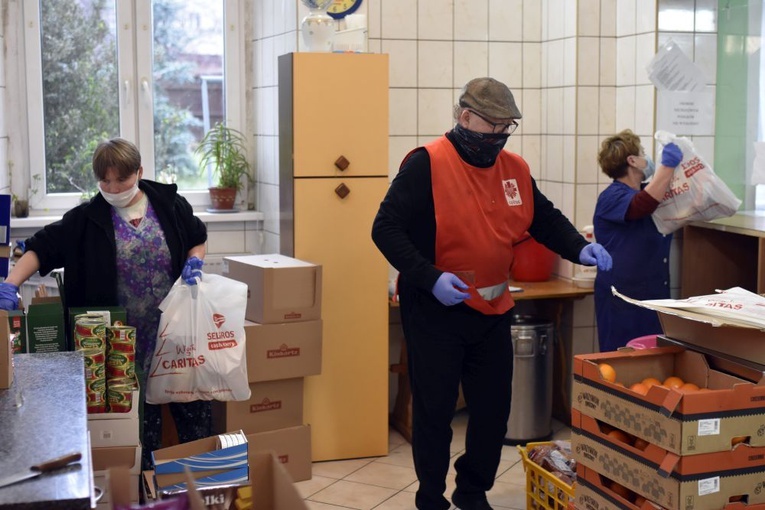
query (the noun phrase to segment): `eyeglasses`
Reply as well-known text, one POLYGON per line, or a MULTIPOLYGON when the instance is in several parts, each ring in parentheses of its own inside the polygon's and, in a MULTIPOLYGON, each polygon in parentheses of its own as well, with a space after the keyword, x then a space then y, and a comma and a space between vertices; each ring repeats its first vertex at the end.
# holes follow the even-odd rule
POLYGON ((513 134, 520 124, 515 120, 511 120, 511 123, 496 123, 490 120, 482 115, 476 111, 471 109, 466 109, 470 112, 474 114, 480 118, 488 124, 492 126, 492 133, 504 133, 513 134))

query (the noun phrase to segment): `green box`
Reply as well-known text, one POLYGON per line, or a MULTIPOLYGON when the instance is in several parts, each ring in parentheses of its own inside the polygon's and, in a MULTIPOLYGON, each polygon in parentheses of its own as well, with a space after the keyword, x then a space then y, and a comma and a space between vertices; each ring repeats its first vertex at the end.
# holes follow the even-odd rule
POLYGON ((63 308, 60 302, 53 302, 34 303, 28 306, 27 317, 27 340, 29 353, 58 352, 68 351, 67 347, 63 308))
POLYGON ((10 330, 10 334, 13 339, 13 353, 27 353, 26 316, 24 310, 7 311, 10 330))

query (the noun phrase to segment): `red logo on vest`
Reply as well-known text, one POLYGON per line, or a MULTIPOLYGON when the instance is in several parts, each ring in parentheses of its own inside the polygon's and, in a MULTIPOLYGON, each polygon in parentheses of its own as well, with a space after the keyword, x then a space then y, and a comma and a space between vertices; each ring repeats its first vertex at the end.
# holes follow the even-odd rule
POLYGON ((216 327, 220 328, 225 322, 225 316, 221 314, 215 313, 214 313, 212 317, 212 319, 216 327))
POLYGON ((507 203, 511 206, 522 205, 522 199, 521 199, 516 179, 510 179, 502 181, 503 188, 507 203))

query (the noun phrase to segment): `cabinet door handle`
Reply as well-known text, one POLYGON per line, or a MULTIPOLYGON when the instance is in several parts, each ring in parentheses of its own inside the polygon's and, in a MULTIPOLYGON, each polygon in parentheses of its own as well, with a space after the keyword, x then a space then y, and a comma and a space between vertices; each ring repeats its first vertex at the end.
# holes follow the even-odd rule
POLYGON ((341 155, 334 163, 334 164, 340 171, 344 171, 345 170, 349 167, 350 163, 348 159, 341 155))
POLYGON ((344 199, 350 194, 351 190, 343 183, 342 183, 336 187, 334 191, 341 199, 344 199))

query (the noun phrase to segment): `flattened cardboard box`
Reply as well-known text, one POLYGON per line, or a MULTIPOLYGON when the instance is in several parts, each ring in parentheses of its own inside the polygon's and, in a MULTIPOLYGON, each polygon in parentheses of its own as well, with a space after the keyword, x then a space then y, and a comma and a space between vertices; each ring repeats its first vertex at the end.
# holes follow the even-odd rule
POLYGON ((741 444, 729 451, 679 457, 651 444, 642 451, 601 432, 595 420, 573 411, 572 420, 572 453, 578 464, 590 468, 612 480, 670 510, 682 510, 687 504, 698 510, 710 510, 722 508, 732 496, 747 494, 749 503, 765 503, 765 495, 754 494, 765 473, 765 447, 756 448, 741 444))
POLYGON ((268 324, 261 324, 245 321, 248 378, 251 383, 321 374, 322 359, 322 320, 268 324))
POLYGON ((241 430, 248 434, 302 425, 303 421, 303 398, 304 378, 293 378, 275 381, 267 381, 250 384, 251 396, 249 400, 244 401, 212 402, 213 432, 217 434, 233 430, 241 430))
POLYGON ((322 266, 277 254, 257 255, 224 257, 223 275, 248 284, 248 297, 245 319, 262 324, 315 320, 321 318, 322 274, 322 266))
POLYGON ((676 347, 579 355, 574 357, 574 382, 572 390, 572 407, 583 414, 602 421, 678 455, 691 455, 729 450, 734 436, 750 436, 749 443, 753 446, 765 446, 765 435, 752 434, 752 431, 765 430, 765 380, 756 384, 709 368, 702 354, 676 347), (676 375, 703 388, 709 388, 713 391, 684 393, 659 386, 652 386, 644 397, 626 388, 650 376, 663 380, 670 375, 676 375), (617 384, 603 380, 597 367, 603 361, 613 366, 617 374, 617 384))
POLYGON ((625 301, 657 312, 665 336, 688 344, 760 364, 765 365, 765 331, 750 327, 745 327, 738 325, 734 321, 681 309, 647 304, 641 301, 621 296, 625 301))

